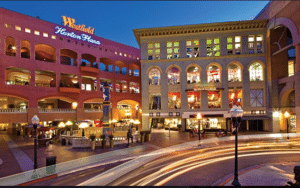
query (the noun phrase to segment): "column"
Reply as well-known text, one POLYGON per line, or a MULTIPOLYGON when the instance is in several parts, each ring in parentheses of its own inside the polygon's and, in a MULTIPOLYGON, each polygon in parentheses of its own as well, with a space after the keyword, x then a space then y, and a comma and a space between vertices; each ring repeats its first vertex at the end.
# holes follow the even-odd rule
POLYGON ((161 81, 161 101, 162 105, 161 103, 162 110, 168 110, 168 89, 167 76, 166 69, 164 69, 161 67, 162 68, 161 81))
POLYGON ((61 73, 57 72, 56 73, 56 87, 60 87, 60 85, 61 73))
POLYGON ((222 76, 221 78, 222 86, 224 89, 222 92, 221 90, 222 94, 222 108, 225 110, 229 109, 228 92, 228 73, 226 63, 224 66, 223 64, 222 71, 221 76, 222 76))
POLYGON ((184 40, 180 40, 179 43, 179 58, 185 58, 186 56, 186 41, 184 40))
POLYGON ((220 55, 222 56, 227 55, 227 37, 221 37, 220 42, 220 55))
POLYGON ((206 57, 206 39, 202 39, 198 42, 200 42, 200 57, 206 57))
POLYGON ((180 67, 182 68, 182 72, 180 74, 181 91, 181 109, 186 110, 188 109, 187 98, 187 92, 185 91, 187 88, 187 74, 185 70, 186 67, 180 67))
MULTIPOLYGON (((160 53, 161 59, 167 59, 167 46, 166 48, 167 43, 165 41, 161 41, 163 42, 160 42, 160 49, 161 49, 160 53)), ((147 50, 146 51, 147 53, 147 50)))
POLYGON ((246 64, 243 68, 242 73, 242 80, 243 84, 242 93, 243 108, 249 108, 250 106, 250 87, 249 74, 248 67, 246 64))

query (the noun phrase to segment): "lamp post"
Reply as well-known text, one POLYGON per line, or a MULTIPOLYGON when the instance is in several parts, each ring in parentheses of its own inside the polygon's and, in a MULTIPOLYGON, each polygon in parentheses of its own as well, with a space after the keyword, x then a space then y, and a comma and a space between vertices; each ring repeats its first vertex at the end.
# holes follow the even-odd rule
POLYGON ((32 125, 33 123, 34 133, 34 169, 37 169, 37 145, 36 130, 39 123, 39 119, 37 115, 34 115, 32 119, 31 118, 32 125))
POLYGON ((288 130, 289 128, 288 119, 290 115, 287 111, 284 113, 285 119, 286 117, 287 131, 287 138, 289 141, 289 137, 288 130))
POLYGON ((197 114, 198 126, 198 131, 199 141, 199 145, 197 146, 201 146, 201 141, 200 128, 200 121, 202 118, 201 114, 199 113, 197 114))
POLYGON ((234 181, 233 180, 232 185, 237 187, 241 186, 241 185, 238 180, 238 129, 240 125, 242 116, 243 116, 243 111, 241 107, 239 106, 234 105, 230 110, 232 121, 235 128, 235 164, 234 181))

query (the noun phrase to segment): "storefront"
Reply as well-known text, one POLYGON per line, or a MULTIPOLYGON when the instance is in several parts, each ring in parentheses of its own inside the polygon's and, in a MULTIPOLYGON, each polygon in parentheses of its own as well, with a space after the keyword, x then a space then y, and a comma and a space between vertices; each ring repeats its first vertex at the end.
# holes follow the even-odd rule
POLYGON ((200 120, 199 121, 196 117, 194 118, 190 118, 186 119, 186 130, 190 130, 194 128, 198 129, 199 124, 200 122, 200 130, 207 129, 227 129, 226 122, 226 118, 220 117, 204 117, 200 120))

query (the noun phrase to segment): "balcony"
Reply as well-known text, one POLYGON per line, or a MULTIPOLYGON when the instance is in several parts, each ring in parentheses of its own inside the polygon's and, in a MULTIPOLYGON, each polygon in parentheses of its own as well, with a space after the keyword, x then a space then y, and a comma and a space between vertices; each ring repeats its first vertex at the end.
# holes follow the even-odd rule
POLYGON ((59 92, 66 93, 78 93, 79 94, 80 93, 80 89, 79 88, 65 87, 59 87, 59 92))
POLYGON ((39 109, 39 113, 76 113, 76 110, 72 109, 39 109))
POLYGON ((93 67, 81 66, 80 65, 80 70, 81 72, 85 72, 97 74, 99 73, 99 69, 93 67))
POLYGON ((10 109, 0 109, 0 113, 27 113, 27 109, 19 109, 14 108, 10 109))

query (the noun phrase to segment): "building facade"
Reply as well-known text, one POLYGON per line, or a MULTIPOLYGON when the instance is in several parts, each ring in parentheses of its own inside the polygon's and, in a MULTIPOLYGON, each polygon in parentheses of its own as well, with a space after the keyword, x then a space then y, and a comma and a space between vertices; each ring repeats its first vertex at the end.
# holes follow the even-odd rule
POLYGON ((256 16, 255 20, 268 20, 268 24, 266 25, 267 55, 266 59, 267 71, 267 80, 270 93, 268 107, 269 111, 273 113, 272 119, 274 130, 274 132, 285 131, 293 131, 300 132, 300 55, 300 38, 299 34, 300 28, 300 21, 298 16, 300 13, 300 1, 270 1, 262 11, 256 16), (288 111, 287 118, 283 115, 288 111))
POLYGON ((132 119, 139 119, 141 105, 140 82, 140 50, 123 44, 99 37, 94 35, 94 29, 76 24, 75 19, 63 16, 63 25, 52 23, 5 9, 0 8, 0 109, 0 129, 7 129, 8 133, 13 133, 30 123, 33 115, 37 114, 41 122, 46 126, 60 122, 90 120, 98 125, 102 118, 103 85, 106 81, 111 86, 111 109, 109 113, 111 120, 132 119))
POLYGON ((269 92, 267 86, 267 74, 266 59, 267 53, 266 36, 267 32, 266 27, 268 19, 257 20, 189 25, 133 30, 141 50, 141 75, 148 75, 142 77, 142 119, 143 129, 158 128, 189 130, 200 125, 201 129, 219 128, 231 130, 229 109, 234 105, 241 105, 244 111, 244 117, 240 129, 262 131, 273 131, 272 120, 272 114, 268 110, 269 92), (195 117, 199 112, 203 117, 200 123, 195 117))

